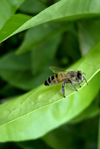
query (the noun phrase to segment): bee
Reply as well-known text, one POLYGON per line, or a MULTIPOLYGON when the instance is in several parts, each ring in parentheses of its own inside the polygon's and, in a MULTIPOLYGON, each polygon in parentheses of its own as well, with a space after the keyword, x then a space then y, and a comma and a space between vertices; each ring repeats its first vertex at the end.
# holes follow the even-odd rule
POLYGON ((64 99, 65 97, 65 91, 64 87, 65 89, 65 84, 67 83, 72 85, 73 88, 77 91, 78 91, 74 85, 73 83, 78 83, 80 87, 81 87, 80 83, 83 82, 84 79, 88 86, 88 84, 86 78, 82 75, 85 74, 85 73, 79 70, 78 71, 74 70, 70 70, 66 71, 65 69, 57 67, 52 66, 50 67, 49 67, 52 71, 53 72, 57 74, 53 74, 55 75, 49 77, 45 82, 44 85, 48 86, 52 86, 60 83, 63 82, 62 88, 62 92, 64 99))

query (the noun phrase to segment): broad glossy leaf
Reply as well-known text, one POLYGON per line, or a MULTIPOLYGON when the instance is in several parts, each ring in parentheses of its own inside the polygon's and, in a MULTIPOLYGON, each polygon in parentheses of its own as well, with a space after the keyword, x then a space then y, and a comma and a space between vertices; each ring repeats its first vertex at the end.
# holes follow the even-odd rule
MULTIPOLYGON (((42 25, 37 26, 28 30, 25 35, 25 37, 22 43, 19 48, 18 48, 16 53, 19 54, 20 54, 24 52, 26 52, 33 49, 34 47, 35 49, 38 45, 38 47, 42 44, 55 36, 71 29, 73 24, 72 23, 68 24, 70 23, 63 23, 60 22, 56 23, 46 23, 42 25)), ((48 48, 47 49, 48 51, 48 48)))
MULTIPOLYGON (((89 82, 90 86, 88 87, 86 86, 80 90, 78 94, 74 94, 65 99, 62 100, 55 104, 50 105, 49 105, 53 100, 53 102, 57 102, 57 100, 61 100, 62 98, 61 96, 59 99, 55 97, 58 95, 52 96, 55 92, 50 92, 51 96, 51 100, 48 93, 45 101, 45 95, 43 99, 40 103, 40 96, 42 96, 47 93, 42 91, 42 95, 40 92, 37 99, 36 97, 37 91, 37 89, 35 89, 33 94, 36 94, 33 96, 28 93, 14 100, 12 100, 0 106, 0 124, 1 122, 0 131, 0 141, 8 141, 15 140, 17 141, 30 139, 34 139, 38 138, 53 129, 67 122, 75 116, 77 115, 89 105, 94 98, 97 93, 97 91, 99 88, 98 80, 100 76, 100 74, 98 77, 96 76, 89 82), (91 91, 95 84, 96 88, 96 89, 92 91, 91 95, 91 91), (42 106, 40 105, 44 105, 45 107, 41 109, 37 108, 42 106), (48 104, 49 106, 45 105, 48 104)), ((32 92, 33 91, 29 92, 32 93, 32 92)))
MULTIPOLYGON (((100 49, 100 43, 98 43, 88 54, 77 62, 77 63, 70 67, 71 68, 81 70, 87 74, 86 77, 88 81, 89 85, 87 87, 87 85, 83 83, 81 88, 80 88, 78 92, 75 92, 71 86, 66 85, 66 98, 63 98, 61 91, 60 93, 61 88, 61 84, 54 86, 50 87, 46 87, 43 85, 19 97, 4 104, 0 106, 0 141, 23 140, 39 138, 41 136, 45 134, 51 130, 59 126, 75 117, 87 107, 88 107, 94 98, 100 88, 99 77, 100 79, 100 52, 99 47, 100 49)), ((78 85, 75 86, 78 88, 78 85)))
POLYGON ((47 41, 42 43, 43 44, 38 45, 38 47, 32 51, 34 53, 28 53, 20 55, 17 55, 12 52, 12 53, 7 54, 0 59, 0 76, 1 76, 3 80, 5 80, 11 84, 12 85, 16 87, 20 88, 24 90, 28 90, 32 89, 37 86, 44 83, 44 80, 51 74, 49 69, 44 67, 46 67, 47 64, 49 68, 49 64, 51 60, 52 62, 52 58, 53 58, 60 41, 62 35, 58 34, 56 35, 47 41), (36 75, 34 75, 38 72, 40 72, 36 75), (48 71, 49 71, 49 73, 45 73, 48 71), (48 50, 47 48, 48 46, 48 50), (47 69, 49 70, 46 70, 47 69))
POLYGON ((79 21, 78 23, 79 33, 79 37, 80 47, 82 55, 85 55, 94 45, 100 41, 100 28, 99 30, 100 24, 100 20, 98 19, 96 20, 89 20, 79 21))
POLYGON ((11 36, 22 31, 46 22, 51 21, 61 20, 65 20, 69 21, 76 20, 84 18, 88 18, 99 17, 100 15, 100 1, 98 0, 83 0, 85 1, 81 0, 63 0, 61 1, 60 1, 55 4, 44 10, 34 17, 30 17, 25 15, 20 14, 12 16, 6 23, 0 32, 0 42, 4 41, 5 40, 11 36), (77 10, 76 8, 77 6, 77 10))
POLYGON ((6 38, 7 40, 7 36, 10 34, 11 36, 12 32, 13 32, 17 29, 15 28, 20 28, 20 27, 23 23, 29 21, 27 20, 31 19, 31 17, 26 15, 21 14, 18 14, 11 16, 9 20, 8 20, 0 31, 0 34, 3 36, 0 38, 6 38))
POLYGON ((91 118, 99 114, 100 114, 100 108, 98 106, 91 104, 93 105, 91 105, 81 113, 79 114, 81 115, 79 115, 70 121, 70 123, 76 123, 84 120, 88 118, 91 118))
POLYGON ((98 116, 91 119, 88 119, 84 121, 73 125, 74 124, 65 124, 48 133, 44 136, 41 138, 50 146, 52 147, 50 148, 59 149, 73 149, 84 148, 86 149, 97 148, 97 137, 96 137, 98 134, 98 116), (94 127, 95 129, 92 128, 94 127))
POLYGON ((44 9, 46 8, 46 6, 42 1, 38 0, 27 0, 29 1, 26 0, 25 1, 21 6, 19 9, 20 10, 26 13, 32 13, 30 14, 34 13, 38 13, 44 9))
POLYGON ((88 120, 87 119, 95 117, 99 114, 100 114, 99 102, 100 100, 99 91, 91 105, 88 107, 83 111, 81 112, 83 113, 81 113, 73 119, 69 122, 71 123, 78 123, 84 120, 88 120))
POLYGON ((48 74, 52 75, 51 74, 49 69, 49 72, 46 71, 48 71, 45 67, 42 72, 34 77, 31 71, 29 70, 15 70, 11 69, 7 70, 8 69, 4 70, 1 69, 0 75, 2 79, 6 81, 12 85, 18 88, 25 90, 29 90, 34 88, 35 87, 39 86, 39 85, 44 83, 44 80, 49 76, 47 75, 48 74), (46 74, 45 71, 46 72, 48 73, 46 74))
POLYGON ((65 33, 64 33, 61 45, 60 44, 60 49, 62 50, 58 50, 57 53, 57 57, 59 57, 59 63, 64 65, 63 66, 63 67, 67 67, 67 66, 72 64, 78 60, 81 56, 80 49, 79 50, 78 36, 77 38, 78 33, 75 27, 73 27, 73 28, 65 33))
POLYGON ((57 49, 58 46, 61 40, 61 35, 57 36, 59 35, 54 36, 52 39, 50 39, 42 44, 41 43, 38 47, 37 45, 37 48, 33 48, 32 52, 31 50, 32 65, 32 71, 34 75, 37 74, 37 76, 39 72, 40 74, 42 70, 45 66, 47 66, 48 63, 49 65, 51 60, 52 61, 56 53, 57 49), (38 57, 38 61, 37 59, 38 57))
POLYGON ((18 1, 14 0, 8 0, 10 1, 6 0, 0 0, 0 29, 1 29, 5 22, 14 14, 18 7, 22 4, 24 0, 16 0, 18 1))
POLYGON ((1 56, 0 63, 0 69, 3 70, 8 70, 6 71, 11 70, 21 70, 19 71, 23 70, 21 71, 26 70, 30 70, 31 68, 31 61, 30 57, 31 59, 30 53, 27 53, 26 55, 26 53, 22 55, 16 56, 17 55, 13 52, 6 54, 2 57, 1 56))

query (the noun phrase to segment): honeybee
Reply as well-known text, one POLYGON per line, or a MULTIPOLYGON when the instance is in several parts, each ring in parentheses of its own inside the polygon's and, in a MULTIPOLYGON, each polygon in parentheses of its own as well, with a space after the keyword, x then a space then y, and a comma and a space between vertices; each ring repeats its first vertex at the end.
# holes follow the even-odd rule
POLYGON ((79 71, 74 70, 70 70, 66 71, 65 69, 57 67, 52 66, 50 67, 49 67, 52 71, 53 72, 57 74, 53 74, 55 75, 49 77, 45 82, 44 85, 48 86, 52 86, 60 83, 63 82, 62 88, 62 92, 64 99, 65 97, 65 90, 64 88, 66 83, 67 83, 71 84, 73 88, 77 91, 78 91, 74 85, 73 83, 78 83, 80 87, 81 87, 80 83, 83 82, 84 79, 88 86, 88 84, 86 78, 82 75, 85 74, 85 73, 79 70, 79 71))

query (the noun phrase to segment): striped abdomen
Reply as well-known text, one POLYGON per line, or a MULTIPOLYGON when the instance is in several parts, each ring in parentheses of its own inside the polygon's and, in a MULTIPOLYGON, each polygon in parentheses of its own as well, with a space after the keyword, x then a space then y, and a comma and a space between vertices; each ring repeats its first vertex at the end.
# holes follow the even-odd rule
POLYGON ((55 85, 62 82, 64 80, 65 76, 63 73, 58 73, 60 74, 56 74, 52 76, 51 76, 46 80, 44 84, 47 86, 50 86, 55 85))

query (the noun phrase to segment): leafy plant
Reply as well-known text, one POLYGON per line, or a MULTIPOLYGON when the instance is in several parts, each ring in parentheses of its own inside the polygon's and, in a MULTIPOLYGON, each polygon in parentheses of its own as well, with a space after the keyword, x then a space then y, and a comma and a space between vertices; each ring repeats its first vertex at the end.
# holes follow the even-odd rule
POLYGON ((99 0, 74 0, 66 0, 58 1, 54 0, 50 1, 33 0, 25 1, 16 1, 11 0, 7 1, 0 0, 0 6, 6 9, 1 9, 0 38, 1 45, 0 68, 0 85, 1 83, 0 92, 1 97, 0 114, 0 142, 4 142, 13 141, 13 143, 1 143, 1 148, 9 146, 12 144, 17 148, 44 148, 49 148, 62 149, 71 148, 69 149, 77 148, 96 148, 100 148, 100 135, 97 124, 99 123, 99 130, 100 128, 100 124, 98 121, 100 112, 100 69, 100 20, 99 16, 100 12, 100 4, 99 0), (46 78, 53 74, 49 71, 49 66, 56 66, 68 69, 80 70, 86 74, 85 76, 88 82, 88 87, 85 81, 81 83, 82 87, 80 89, 77 83, 75 85, 79 92, 75 92, 71 85, 66 84, 65 90, 66 98, 63 98, 61 91, 61 84, 55 86, 47 87, 43 85, 46 78), (89 125, 94 118, 95 120, 92 127, 96 129, 94 131, 89 130, 89 125), (84 126, 85 121, 85 129, 80 127, 81 134, 78 136, 77 133, 79 126, 84 126), (79 145, 82 140, 83 143, 81 147, 79 145), (83 132, 88 132, 86 137, 83 132), (70 132, 71 128, 75 133, 70 132), (94 136, 97 137, 99 138, 94 140, 94 136), (68 137, 70 134, 70 141, 68 137), (74 135, 78 138, 75 139, 74 135), (92 139, 89 139, 90 135, 92 139), (32 10, 32 5, 34 6, 32 10), (17 142, 22 141, 24 142, 17 142))

